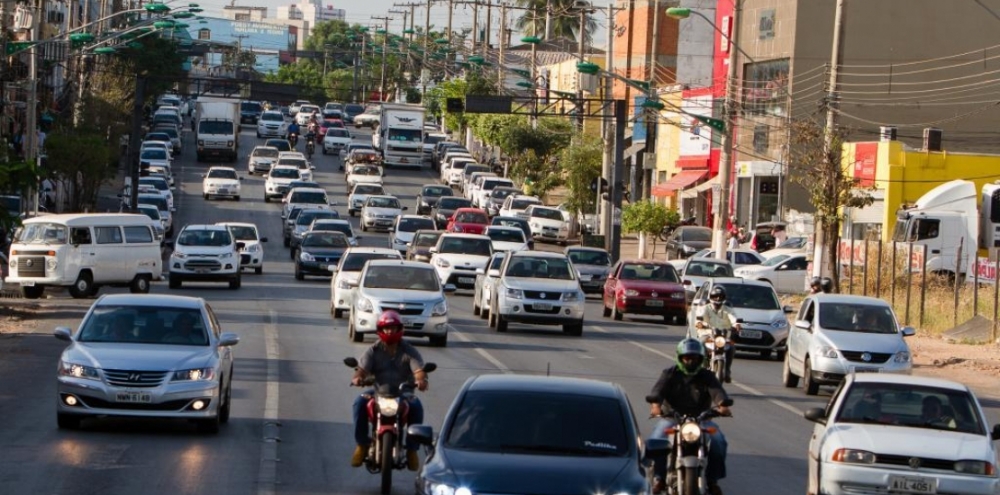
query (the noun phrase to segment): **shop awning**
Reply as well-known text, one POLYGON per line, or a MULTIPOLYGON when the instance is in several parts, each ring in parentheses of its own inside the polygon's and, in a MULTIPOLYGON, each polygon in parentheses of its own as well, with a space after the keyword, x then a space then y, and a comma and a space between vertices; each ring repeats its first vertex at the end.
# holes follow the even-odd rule
POLYGON ((720 184, 719 176, 716 176, 711 179, 691 188, 683 190, 681 194, 683 198, 693 198, 713 188, 713 186, 720 184))
POLYGON ((683 170, 675 175, 665 182, 656 185, 650 190, 653 196, 661 197, 672 196, 677 191, 688 187, 707 175, 708 170, 683 170))

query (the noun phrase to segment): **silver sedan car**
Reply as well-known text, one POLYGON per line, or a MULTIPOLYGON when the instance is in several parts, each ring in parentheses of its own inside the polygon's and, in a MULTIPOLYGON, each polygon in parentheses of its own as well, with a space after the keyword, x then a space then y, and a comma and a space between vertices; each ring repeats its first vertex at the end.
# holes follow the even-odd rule
POLYGON ((201 298, 177 296, 117 294, 103 296, 93 304, 75 333, 70 328, 60 327, 55 330, 56 338, 69 342, 58 363, 57 418, 59 428, 78 428, 83 419, 94 416, 120 416, 189 419, 204 433, 217 433, 221 423, 227 422, 230 417, 233 363, 232 347, 240 341, 235 333, 223 333, 210 306, 201 298))

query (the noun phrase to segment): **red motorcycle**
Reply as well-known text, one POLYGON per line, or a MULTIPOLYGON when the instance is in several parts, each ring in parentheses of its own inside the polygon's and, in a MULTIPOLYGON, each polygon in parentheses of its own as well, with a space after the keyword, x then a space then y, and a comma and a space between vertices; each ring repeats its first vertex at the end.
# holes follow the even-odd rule
MULTIPOLYGON (((371 428, 372 441, 364 460, 365 467, 371 474, 381 474, 381 495, 389 495, 391 491, 393 470, 405 470, 407 466, 405 443, 405 434, 409 411, 409 399, 417 385, 413 383, 403 383, 397 391, 377 384, 370 375, 361 385, 366 387, 375 386, 375 394, 368 396, 367 411, 371 428)), ((344 365, 356 369, 359 363, 354 357, 344 358, 344 365)), ((424 373, 430 373, 436 370, 436 364, 429 362, 423 365, 424 373)))

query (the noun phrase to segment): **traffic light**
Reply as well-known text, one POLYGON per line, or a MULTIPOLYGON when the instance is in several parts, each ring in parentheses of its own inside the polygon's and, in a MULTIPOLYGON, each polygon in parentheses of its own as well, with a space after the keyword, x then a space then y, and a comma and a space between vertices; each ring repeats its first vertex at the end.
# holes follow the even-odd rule
POLYGON ((464 101, 460 98, 446 98, 446 111, 450 113, 462 113, 464 110, 464 101))
POLYGON ((597 177, 592 180, 590 186, 590 190, 594 193, 598 192, 598 187, 601 193, 605 193, 608 192, 608 181, 602 177, 597 177))

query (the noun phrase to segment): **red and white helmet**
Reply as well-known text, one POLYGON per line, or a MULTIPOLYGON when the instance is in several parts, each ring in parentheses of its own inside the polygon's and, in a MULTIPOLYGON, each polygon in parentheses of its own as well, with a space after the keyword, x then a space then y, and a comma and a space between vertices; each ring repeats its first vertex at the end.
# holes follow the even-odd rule
POLYGON ((402 340, 404 332, 404 326, 400 316, 396 311, 388 310, 382 313, 379 318, 376 325, 377 334, 380 340, 387 344, 394 344, 398 343, 402 340))

